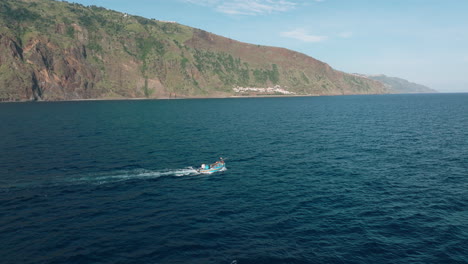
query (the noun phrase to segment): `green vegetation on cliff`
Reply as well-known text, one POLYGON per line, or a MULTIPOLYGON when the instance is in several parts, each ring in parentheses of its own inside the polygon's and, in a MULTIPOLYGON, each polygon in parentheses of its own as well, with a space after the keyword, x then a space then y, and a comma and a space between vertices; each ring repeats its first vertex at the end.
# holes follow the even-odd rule
POLYGON ((317 95, 338 94, 387 93, 387 89, 379 82, 335 71, 326 64, 303 54, 285 49, 246 44, 175 23, 159 21, 121 13, 94 6, 87 6, 49 0, 18 0, 14 1, 0 0, 0 101, 33 100, 60 100, 106 98, 144 98, 225 96, 234 95, 233 87, 272 87, 277 85, 297 94, 312 94, 317 95))

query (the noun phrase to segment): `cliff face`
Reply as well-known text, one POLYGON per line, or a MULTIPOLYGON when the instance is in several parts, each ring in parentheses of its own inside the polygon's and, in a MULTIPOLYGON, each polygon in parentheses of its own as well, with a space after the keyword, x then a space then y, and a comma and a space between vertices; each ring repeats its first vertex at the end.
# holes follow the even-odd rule
POLYGON ((0 101, 35 100, 54 100, 124 98, 202 97, 234 95, 233 87, 272 87, 276 85, 296 94, 325 95, 387 93, 388 89, 379 82, 334 70, 326 64, 303 54, 285 49, 247 44, 174 23, 157 21, 129 15, 93 6, 87 7, 77 4, 47 0, 20 0, 14 1, 0 0, 0 101))

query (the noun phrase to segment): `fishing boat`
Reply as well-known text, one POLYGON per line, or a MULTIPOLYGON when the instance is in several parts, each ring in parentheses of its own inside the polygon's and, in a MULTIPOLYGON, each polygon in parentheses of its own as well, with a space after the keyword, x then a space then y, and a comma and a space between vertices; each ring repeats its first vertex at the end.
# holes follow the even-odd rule
POLYGON ((206 174, 210 174, 212 173, 226 170, 226 165, 222 157, 220 160, 210 165, 206 164, 202 164, 200 168, 197 170, 199 173, 206 174))

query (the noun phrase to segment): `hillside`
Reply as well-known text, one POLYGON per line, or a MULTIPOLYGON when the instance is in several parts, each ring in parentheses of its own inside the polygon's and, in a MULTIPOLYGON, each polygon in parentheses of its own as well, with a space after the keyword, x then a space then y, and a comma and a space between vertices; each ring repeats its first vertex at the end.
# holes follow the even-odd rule
POLYGON ((411 82, 407 80, 395 77, 391 77, 381 74, 377 75, 362 75, 370 79, 378 81, 382 83, 389 89, 396 93, 437 93, 437 91, 423 85, 411 82))
POLYGON ((0 0, 0 101, 132 98, 212 97, 259 94, 283 94, 282 91, 302 95, 376 94, 389 92, 388 88, 376 81, 334 70, 329 65, 303 54, 282 48, 271 47, 247 44, 175 23, 159 21, 121 13, 94 6, 87 7, 77 4, 47 0, 18 0, 14 1, 0 0), (233 90, 238 87, 277 87, 261 93, 252 89, 243 89, 241 93, 233 90))

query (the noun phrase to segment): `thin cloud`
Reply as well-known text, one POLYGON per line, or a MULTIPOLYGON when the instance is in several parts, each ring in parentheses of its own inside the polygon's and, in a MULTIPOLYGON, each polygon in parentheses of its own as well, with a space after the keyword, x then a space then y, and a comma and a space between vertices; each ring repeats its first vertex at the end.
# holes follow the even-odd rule
POLYGON ((327 36, 313 35, 308 33, 306 30, 302 29, 296 29, 294 30, 280 33, 281 36, 296 39, 305 42, 309 42, 313 43, 320 42, 327 40, 328 38, 327 36))
POLYGON ((205 6, 211 6, 216 5, 221 1, 217 0, 182 0, 182 2, 186 2, 187 3, 200 5, 205 6))
POLYGON ((275 13, 280 12, 285 12, 296 8, 297 4, 291 1, 285 0, 199 0, 201 1, 193 0, 184 0, 185 2, 204 6, 210 6, 215 10, 222 13, 233 15, 258 15, 275 13))
POLYGON ((339 37, 344 38, 351 38, 353 36, 353 32, 348 31, 346 32, 342 32, 338 34, 339 37))

